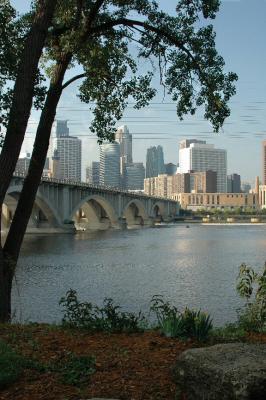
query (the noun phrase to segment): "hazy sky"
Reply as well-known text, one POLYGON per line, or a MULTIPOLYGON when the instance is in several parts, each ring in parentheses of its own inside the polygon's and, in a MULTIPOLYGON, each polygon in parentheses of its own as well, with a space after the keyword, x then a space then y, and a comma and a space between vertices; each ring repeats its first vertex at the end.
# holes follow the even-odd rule
MULTIPOLYGON (((187 137, 203 138, 217 147, 228 149, 228 173, 236 172, 241 174, 243 180, 254 180, 255 175, 261 175, 262 168, 261 161, 261 141, 266 138, 266 46, 265 42, 266 32, 266 0, 222 0, 222 5, 216 19, 213 23, 217 34, 217 49, 224 58, 226 63, 226 71, 235 71, 239 77, 237 84, 237 95, 231 100, 231 116, 226 122, 222 131, 219 135, 212 133, 210 124, 203 119, 200 113, 193 117, 189 116, 181 123, 176 116, 174 103, 168 100, 163 101, 163 94, 161 89, 151 105, 143 110, 137 111, 129 107, 118 125, 126 124, 133 135, 133 155, 134 161, 145 161, 146 150, 150 145, 163 145, 166 162, 178 163, 178 141, 187 137)), ((83 168, 92 161, 98 159, 98 146, 95 139, 89 137, 89 123, 91 119, 91 114, 87 105, 82 104, 76 97, 78 87, 72 86, 65 91, 59 105, 57 115, 57 119, 68 119, 71 135, 80 135, 83 143, 83 168)), ((23 149, 31 152, 32 140, 38 119, 38 114, 33 111, 23 149)), ((30 0, 11 0, 12 4, 21 12, 25 11, 30 4, 30 0)), ((177 0, 160 0, 163 9, 173 14, 177 0)))

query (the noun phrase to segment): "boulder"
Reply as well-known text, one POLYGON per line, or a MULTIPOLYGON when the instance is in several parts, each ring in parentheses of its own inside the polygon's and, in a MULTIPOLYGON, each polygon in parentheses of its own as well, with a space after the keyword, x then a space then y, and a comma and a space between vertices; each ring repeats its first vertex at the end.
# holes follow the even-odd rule
POLYGON ((175 380, 177 384, 177 394, 176 399, 182 399, 184 393, 186 400, 266 400, 266 344, 230 343, 232 344, 220 344, 209 347, 187 350, 180 355, 174 369, 175 380))

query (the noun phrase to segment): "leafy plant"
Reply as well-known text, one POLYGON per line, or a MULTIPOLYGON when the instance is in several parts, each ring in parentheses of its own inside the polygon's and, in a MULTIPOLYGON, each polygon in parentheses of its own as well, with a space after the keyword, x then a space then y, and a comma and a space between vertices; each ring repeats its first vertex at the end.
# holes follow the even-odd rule
POLYGON ((210 316, 200 311, 191 310, 187 308, 182 312, 178 311, 178 310, 175 306, 171 306, 169 302, 165 301, 162 296, 157 295, 152 297, 150 310, 155 313, 158 323, 160 329, 163 334, 168 337, 190 338, 191 337, 195 338, 200 341, 206 340, 212 327, 212 321, 210 318, 210 316))
POLYGON ((50 369, 55 372, 59 372, 62 383, 75 386, 80 386, 88 382, 90 376, 95 373, 95 358, 91 356, 83 355, 79 356, 72 353, 68 353, 66 359, 62 359, 56 363, 50 369))
POLYGON ((220 343, 229 342, 233 342, 242 340, 246 336, 246 332, 243 327, 239 326, 239 324, 237 323, 232 323, 228 324, 223 327, 218 327, 213 329, 211 333, 211 338, 213 338, 215 342, 222 342, 220 343))
POLYGON ((185 322, 186 327, 188 334, 200 341, 202 341, 206 340, 212 327, 212 321, 209 315, 205 313, 200 310, 196 311, 186 308, 183 314, 183 318, 185 322))
POLYGON ((12 350, 10 346, 1 340, 0 343, 0 390, 8 386, 17 380, 21 374, 23 370, 23 358, 12 350))
POLYGON ((22 356, 18 354, 12 349, 10 345, 1 340, 0 341, 0 390, 5 388, 16 381, 22 373, 24 369, 33 369, 41 372, 45 371, 45 367, 40 363, 36 360, 29 359, 22 356))
POLYGON ((99 307, 87 302, 81 302, 78 300, 76 291, 71 289, 66 293, 66 297, 62 297, 59 304, 63 306, 64 314, 62 322, 66 325, 77 328, 83 328, 90 331, 123 332, 138 332, 143 330, 142 325, 146 320, 140 311, 137 315, 133 313, 120 311, 120 306, 114 305, 113 299, 105 298, 103 303, 103 307, 99 307))
POLYGON ((169 303, 168 301, 165 301, 161 295, 154 295, 152 298, 150 307, 150 311, 154 313, 155 313, 159 325, 162 325, 165 320, 169 318, 173 318, 179 313, 177 308, 169 303))
POLYGON ((246 298, 246 303, 243 311, 239 315, 239 324, 247 330, 261 332, 265 331, 266 327, 266 262, 264 268, 261 274, 257 273, 250 267, 243 263, 240 267, 237 282, 237 291, 241 297, 246 298))

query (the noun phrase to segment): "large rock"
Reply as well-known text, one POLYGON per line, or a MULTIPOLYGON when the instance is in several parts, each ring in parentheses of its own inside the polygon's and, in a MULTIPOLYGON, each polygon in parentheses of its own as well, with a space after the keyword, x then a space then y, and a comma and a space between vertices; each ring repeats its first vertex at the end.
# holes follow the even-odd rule
POLYGON ((232 344, 221 344, 209 347, 187 350, 180 355, 175 366, 175 378, 177 385, 177 394, 176 399, 182 398, 180 393, 185 393, 187 400, 266 400, 266 344, 256 344, 234 343, 232 344))

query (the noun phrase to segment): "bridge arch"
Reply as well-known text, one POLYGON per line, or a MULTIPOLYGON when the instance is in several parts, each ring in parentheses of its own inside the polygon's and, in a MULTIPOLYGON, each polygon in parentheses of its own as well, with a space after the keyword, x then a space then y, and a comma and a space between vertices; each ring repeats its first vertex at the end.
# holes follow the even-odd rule
MULTIPOLYGON (((56 211, 49 201, 42 194, 38 192, 34 202, 32 213, 28 226, 28 228, 39 228, 43 227, 50 228, 56 228, 60 226, 60 221, 57 215, 56 211)), ((9 228, 11 222, 14 215, 15 211, 22 187, 23 186, 11 186, 8 190, 3 203, 2 215, 3 219, 3 226, 5 229, 9 228)))
POLYGON ((146 225, 148 220, 149 220, 149 216, 145 207, 141 200, 137 199, 133 199, 128 202, 124 208, 122 213, 122 217, 126 219, 127 225, 128 227, 133 226, 141 226, 146 225))
POLYGON ((113 207, 110 202, 103 197, 96 195, 89 195, 89 196, 81 200, 75 207, 72 211, 70 217, 71 220, 74 220, 77 228, 82 230, 93 229, 107 229, 110 227, 118 227, 118 217, 113 207))
POLYGON ((164 218, 165 212, 165 208, 164 204, 160 203, 161 202, 156 202, 152 207, 152 215, 154 219, 158 221, 162 221, 164 218))

